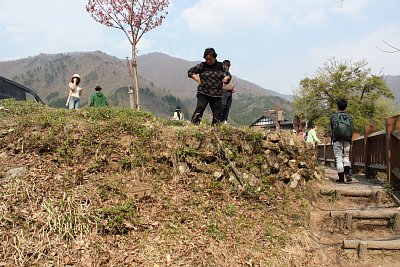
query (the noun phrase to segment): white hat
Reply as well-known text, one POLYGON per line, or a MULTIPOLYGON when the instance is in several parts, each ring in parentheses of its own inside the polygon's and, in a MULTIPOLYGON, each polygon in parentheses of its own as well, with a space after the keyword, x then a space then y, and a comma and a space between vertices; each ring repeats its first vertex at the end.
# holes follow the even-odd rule
POLYGON ((71 82, 73 79, 74 78, 78 78, 80 81, 81 77, 80 78, 79 74, 74 74, 71 78, 71 82))

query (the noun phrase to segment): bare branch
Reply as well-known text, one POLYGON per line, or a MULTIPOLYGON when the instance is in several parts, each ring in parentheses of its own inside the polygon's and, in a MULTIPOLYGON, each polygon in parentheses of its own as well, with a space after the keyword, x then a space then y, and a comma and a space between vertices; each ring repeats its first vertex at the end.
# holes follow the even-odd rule
POLYGON ((388 53, 396 53, 400 52, 400 49, 388 43, 384 40, 382 41, 388 46, 394 50, 388 51, 389 50, 384 50, 378 47, 376 48, 383 52, 388 53))

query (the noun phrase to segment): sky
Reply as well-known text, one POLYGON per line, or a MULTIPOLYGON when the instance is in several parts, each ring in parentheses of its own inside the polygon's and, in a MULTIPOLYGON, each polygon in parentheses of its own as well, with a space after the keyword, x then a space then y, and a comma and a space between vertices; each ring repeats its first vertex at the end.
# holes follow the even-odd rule
MULTIPOLYGON (((205 47, 215 47, 219 62, 229 58, 231 62, 231 73, 243 79, 283 94, 291 94, 298 89, 300 81, 306 77, 312 77, 320 66, 333 57, 341 61, 355 61, 366 60, 373 74, 400 75, 399 61, 400 53, 385 53, 378 49, 391 50, 384 42, 400 47, 400 0, 345 0, 341 6, 339 0, 171 0, 168 9, 168 14, 162 25, 145 34, 139 43, 139 55, 155 52, 160 52, 190 61, 201 61, 205 47)), ((86 11, 87 0, 0 0, 0 61, 19 59, 44 53, 48 54, 74 52, 87 52, 99 50, 122 59, 130 55, 130 44, 122 31, 99 24, 86 11)))

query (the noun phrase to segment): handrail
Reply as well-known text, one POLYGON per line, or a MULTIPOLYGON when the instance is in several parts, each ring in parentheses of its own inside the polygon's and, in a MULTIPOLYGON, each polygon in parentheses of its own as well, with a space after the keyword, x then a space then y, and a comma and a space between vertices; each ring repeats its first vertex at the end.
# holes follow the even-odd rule
POLYGON ((368 138, 375 137, 376 136, 385 135, 386 134, 386 130, 380 130, 382 131, 375 132, 369 135, 368 134, 368 138))
POLYGON ((363 140, 364 138, 364 136, 360 136, 360 137, 355 138, 354 137, 353 142, 359 140, 363 140))
POLYGON ((392 132, 392 135, 399 140, 400 140, 400 131, 397 130, 397 131, 392 132))

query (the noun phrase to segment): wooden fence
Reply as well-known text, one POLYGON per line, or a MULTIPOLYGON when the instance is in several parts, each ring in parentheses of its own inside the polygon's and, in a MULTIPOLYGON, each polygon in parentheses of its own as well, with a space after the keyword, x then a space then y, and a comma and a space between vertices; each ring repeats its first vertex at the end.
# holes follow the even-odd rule
MULTIPOLYGON (((386 119, 386 129, 381 131, 377 131, 376 127, 372 126, 365 128, 364 135, 365 136, 353 135, 352 148, 351 146, 350 158, 353 172, 364 171, 366 178, 375 178, 378 171, 380 172, 386 173, 388 182, 389 182, 395 191, 400 191, 400 115, 386 119)), ((324 144, 319 144, 317 148, 318 160, 322 161, 325 165, 329 163, 335 163, 332 145, 328 142, 324 142, 324 144)))

